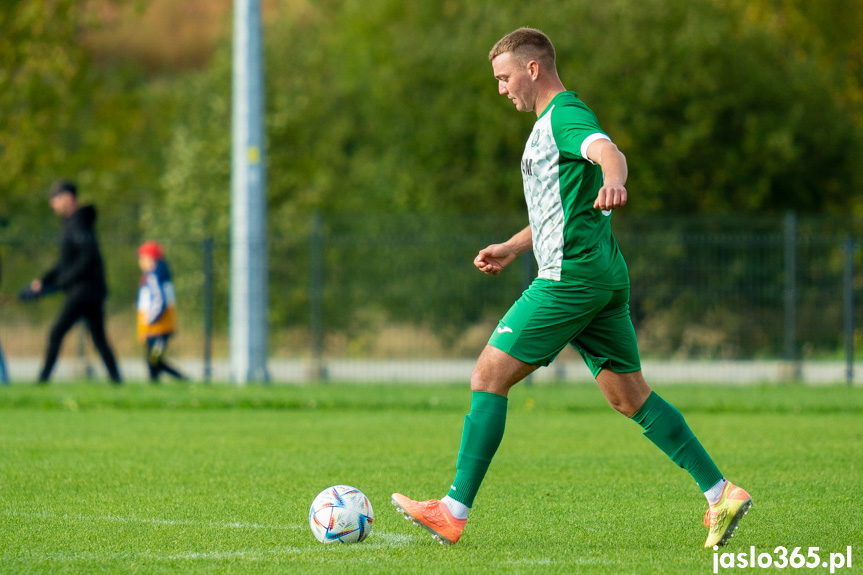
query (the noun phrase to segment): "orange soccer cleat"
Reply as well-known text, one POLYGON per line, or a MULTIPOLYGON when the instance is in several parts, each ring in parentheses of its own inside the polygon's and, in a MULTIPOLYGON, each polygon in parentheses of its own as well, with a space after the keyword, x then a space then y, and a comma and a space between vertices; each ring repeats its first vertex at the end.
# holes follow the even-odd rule
POLYGON ((396 506, 398 513, 403 513, 406 519, 427 530, 432 534, 432 538, 437 540, 442 544, 454 544, 461 538, 467 519, 459 519, 453 516, 445 504, 436 499, 425 501, 415 501, 401 494, 395 493, 392 496, 392 503, 396 506))

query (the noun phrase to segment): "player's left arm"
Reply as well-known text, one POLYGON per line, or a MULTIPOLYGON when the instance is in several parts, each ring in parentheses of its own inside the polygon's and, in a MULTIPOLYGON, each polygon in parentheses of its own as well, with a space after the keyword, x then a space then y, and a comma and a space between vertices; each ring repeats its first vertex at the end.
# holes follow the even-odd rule
POLYGON ((627 202, 627 192, 625 185, 628 175, 628 170, 625 156, 614 143, 607 139, 603 138, 593 141, 587 148, 587 158, 601 167, 604 178, 603 186, 599 190, 594 205, 594 209, 610 210, 624 206, 627 202))

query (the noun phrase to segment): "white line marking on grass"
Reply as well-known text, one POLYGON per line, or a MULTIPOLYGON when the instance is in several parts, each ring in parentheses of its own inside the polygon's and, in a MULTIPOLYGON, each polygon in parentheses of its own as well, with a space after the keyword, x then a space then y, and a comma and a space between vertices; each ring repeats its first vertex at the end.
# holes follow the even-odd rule
POLYGON ((144 561, 157 562, 180 561, 206 561, 235 560, 260 561, 275 557, 287 557, 310 552, 312 549, 288 548, 267 550, 241 550, 197 552, 193 551, 160 554, 147 551, 114 553, 78 552, 62 553, 64 552, 30 553, 24 556, 15 557, 9 556, 0 558, 0 564, 7 563, 23 563, 35 560, 44 561, 70 563, 92 563, 97 562, 104 563, 114 561, 144 561))
POLYGON ((408 535, 397 533, 391 533, 387 532, 377 533, 373 531, 368 541, 376 546, 380 546, 399 547, 408 545, 414 541, 414 537, 408 535))
POLYGON ((126 517, 110 515, 97 516, 78 514, 65 514, 46 512, 2 511, 0 514, 6 516, 28 518, 44 518, 83 521, 92 521, 134 523, 174 526, 200 526, 231 529, 293 530, 301 529, 305 526, 295 524, 289 525, 274 525, 240 522, 222 522, 188 519, 173 519, 126 517))
MULTIPOLYGON (((150 562, 201 561, 213 561, 238 560, 252 562, 267 561, 275 558, 311 554, 317 554, 321 552, 336 553, 351 553, 353 561, 363 561, 363 557, 352 554, 369 552, 375 549, 405 546, 415 538, 405 535, 385 532, 372 534, 366 542, 354 545, 347 544, 313 545, 307 548, 290 547, 271 549, 193 551, 169 553, 155 553, 151 551, 131 552, 108 552, 104 553, 83 551, 71 552, 54 551, 40 553, 32 549, 24 555, 0 557, 0 564, 23 564, 34 560, 58 563, 106 563, 116 561, 150 562)), ((375 557, 366 557, 365 562, 378 562, 375 557)), ((43 516, 48 514, 27 514, 43 516)))
POLYGON ((134 557, 153 561, 202 560, 246 559, 245 560, 257 561, 276 556, 287 556, 301 554, 310 551, 309 549, 289 548, 282 549, 239 551, 188 552, 175 554, 164 554, 144 553, 138 554, 134 557))
POLYGON ((504 562, 511 565, 550 565, 555 564, 553 560, 549 558, 541 558, 533 559, 526 558, 522 559, 518 559, 506 561, 504 562))
MULTIPOLYGON (((348 548, 355 549, 359 552, 363 549, 374 548, 383 548, 404 547, 416 540, 413 537, 402 534, 386 532, 381 532, 373 530, 369 537, 361 543, 356 545, 343 545, 348 548)), ((342 546, 334 544, 328 544, 334 547, 342 547, 342 546)))

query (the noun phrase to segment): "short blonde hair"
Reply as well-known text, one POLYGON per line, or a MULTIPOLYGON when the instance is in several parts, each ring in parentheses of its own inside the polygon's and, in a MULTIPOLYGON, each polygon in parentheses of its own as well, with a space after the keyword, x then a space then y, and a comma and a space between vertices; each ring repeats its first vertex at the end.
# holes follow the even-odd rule
POLYGON ((525 63, 531 60, 536 60, 542 66, 551 70, 555 70, 555 50, 549 38, 539 30, 527 27, 522 27, 508 34, 502 38, 494 45, 489 54, 489 61, 504 53, 511 52, 520 63, 525 63))

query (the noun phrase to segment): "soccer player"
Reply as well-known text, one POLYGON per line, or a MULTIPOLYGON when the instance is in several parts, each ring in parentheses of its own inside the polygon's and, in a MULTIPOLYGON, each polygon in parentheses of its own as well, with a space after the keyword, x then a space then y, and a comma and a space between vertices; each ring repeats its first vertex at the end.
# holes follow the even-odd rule
POLYGON ((397 509, 443 544, 454 544, 460 539, 476 494, 503 436, 509 389, 537 368, 549 364, 568 343, 584 357, 609 405, 644 428, 644 435, 694 478, 709 503, 704 522, 709 529, 705 547, 725 544, 752 503, 747 492, 726 480, 676 408, 652 391, 642 376, 636 338, 629 314, 629 279, 626 264, 611 230, 611 212, 627 203, 627 164, 624 156, 602 130, 594 113, 572 91, 566 91, 556 71, 554 47, 547 36, 535 29, 521 27, 496 42, 489 55, 499 90, 522 112, 536 111, 537 118, 520 162, 530 224, 507 241, 481 249, 473 263, 482 272, 496 276, 520 254, 532 248, 539 267, 538 276, 504 316, 480 356, 471 375, 472 407, 465 420, 454 480, 443 500, 415 501, 397 492, 391 498, 397 509))

